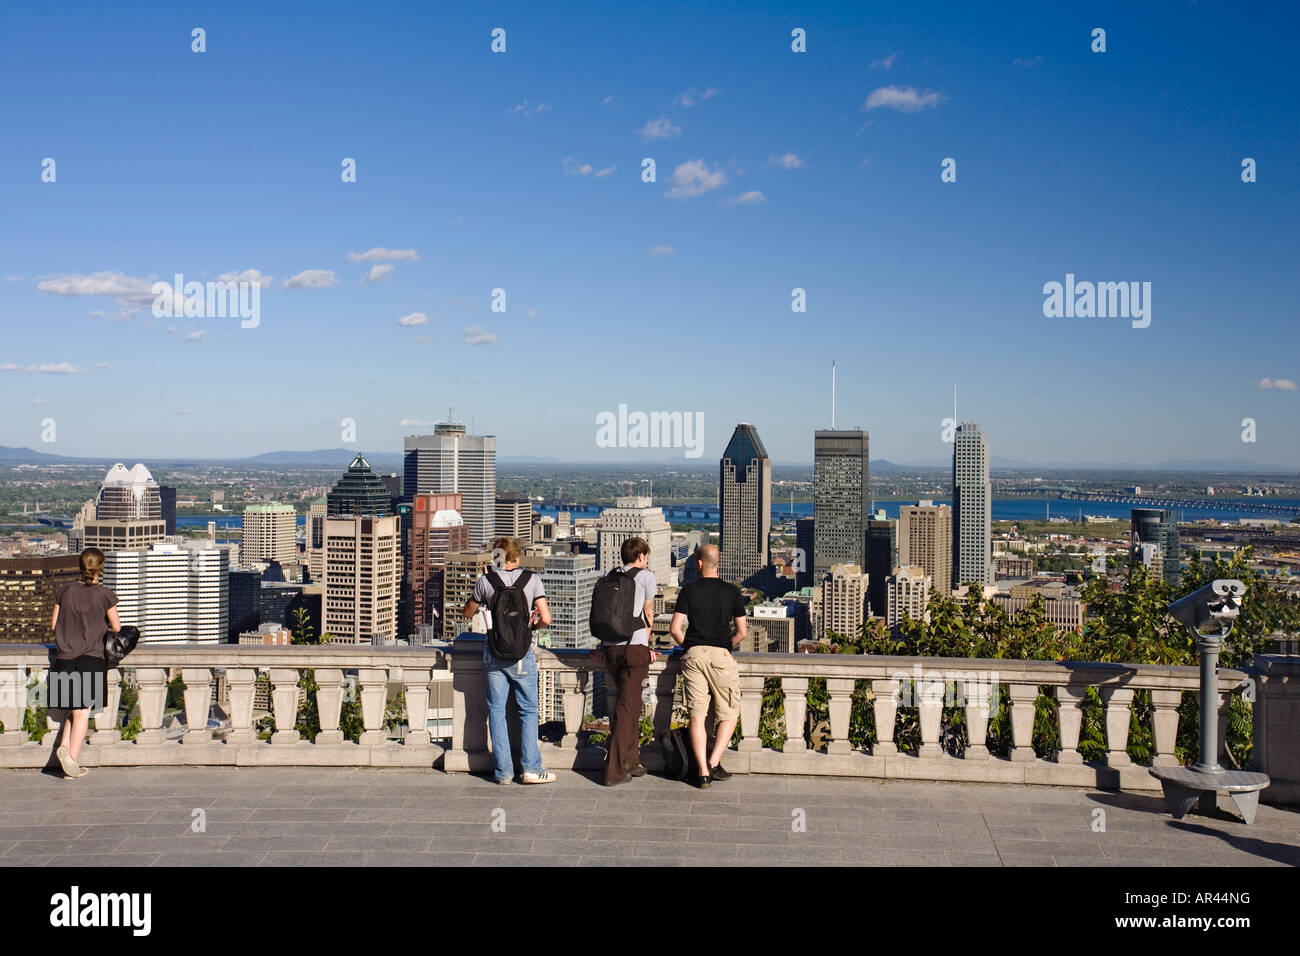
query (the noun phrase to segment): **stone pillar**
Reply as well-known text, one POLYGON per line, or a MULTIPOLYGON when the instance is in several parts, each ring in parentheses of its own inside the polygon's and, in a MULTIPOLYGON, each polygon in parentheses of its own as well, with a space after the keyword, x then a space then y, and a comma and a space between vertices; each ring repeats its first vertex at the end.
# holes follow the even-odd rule
POLYGON ((763 748, 759 732, 761 721, 762 701, 765 678, 761 675, 742 675, 740 676, 741 698, 740 702, 742 737, 738 747, 738 752, 760 752, 763 748))
POLYGON ((363 723, 364 729, 359 742, 363 746, 383 745, 387 739, 383 726, 386 697, 386 684, 387 672, 386 668, 360 668, 358 675, 360 687, 363 723))
POLYGON ((252 719, 257 672, 253 668, 243 667, 231 667, 226 670, 227 685, 229 689, 231 730, 227 737, 227 743, 234 746, 256 743, 257 737, 252 725, 252 719))
POLYGON ((829 703, 829 714, 831 729, 830 739, 827 744, 827 754, 848 754, 853 750, 849 740, 849 731, 851 716, 852 696, 855 682, 854 678, 826 678, 829 703))
POLYGON ((990 680, 983 675, 977 675, 962 679, 961 684, 967 728, 968 743, 964 755, 964 759, 982 760, 988 758, 987 737, 989 714, 991 709, 996 706, 996 698, 1000 693, 1000 686, 996 679, 990 680))
POLYGON ((104 707, 93 716, 95 730, 91 735, 91 744, 97 746, 109 746, 121 742, 121 735, 118 723, 118 714, 121 696, 121 671, 116 667, 111 667, 106 670, 105 681, 105 698, 104 707))
POLYGON ((136 672, 139 688, 139 704, 141 724, 141 730, 135 739, 137 745, 152 745, 165 743, 166 734, 162 727, 167 695, 167 672, 165 668, 157 667, 137 667, 136 672))
POLYGON ((782 687, 785 697, 785 715, 786 735, 782 752, 788 754, 805 752, 807 748, 805 737, 805 724, 807 705, 806 696, 809 682, 807 677, 782 677, 782 687))
POLYGON ((892 756, 898 753, 897 746, 894 740, 899 693, 901 682, 897 676, 885 679, 872 679, 873 705, 877 740, 872 749, 873 756, 892 756))
POLYGON ((430 746, 432 741, 427 727, 429 692, 432 671, 430 667, 418 668, 404 667, 402 679, 404 685, 408 731, 403 743, 407 746, 430 746))
POLYGON ((23 721, 27 707, 27 683, 26 668, 22 666, 7 666, 0 669, 0 722, 4 728, 0 736, 0 746, 20 746, 29 742, 28 736, 23 729, 23 721))
POLYGON ((1061 747, 1057 760, 1059 764, 1081 765, 1084 758, 1078 749, 1084 704, 1087 691, 1087 685, 1070 684, 1055 687, 1058 707, 1061 747))
POLYGON ((1182 694, 1180 690, 1158 689, 1150 691, 1152 704, 1153 720, 1153 745, 1152 767, 1171 767, 1178 766, 1179 762, 1174 754, 1178 728, 1178 710, 1182 694))
POLYGON ((183 692, 186 732, 181 742, 192 745, 212 742, 212 732, 207 728, 211 699, 211 682, 212 672, 210 668, 199 668, 183 667, 181 671, 184 690, 183 692))
POLYGON ((271 738, 272 745, 280 745, 293 744, 299 742, 299 734, 295 728, 297 715, 299 690, 298 686, 299 672, 297 668, 271 667, 269 671, 272 688, 272 703, 276 729, 271 738))
POLYGON ((321 729, 314 740, 317 745, 337 745, 345 743, 345 739, 340 727, 341 710, 344 694, 343 670, 339 668, 316 668, 315 677, 318 686, 317 695, 317 705, 320 725, 321 729))
POLYGON ((1107 748, 1106 762, 1108 766, 1117 767, 1129 766, 1133 763, 1127 752, 1131 723, 1131 705, 1135 691, 1130 688, 1110 686, 1104 686, 1099 689, 1105 708, 1105 717, 1107 748))
POLYGON ((1016 684, 1009 684, 1010 698, 1010 709, 1013 743, 1010 753, 1010 759, 1015 762, 1032 762, 1037 758, 1032 745, 1032 737, 1038 693, 1038 685, 1016 684))
MULTIPOLYGON (((652 720, 655 738, 651 745, 661 748, 662 735, 670 729, 677 681, 680 671, 677 666, 672 666, 666 661, 652 665, 650 677, 654 690, 654 709, 652 720)), ((743 690, 745 678, 741 677, 743 713, 743 690)))
POLYGON ((1269 774, 1271 784, 1261 795, 1268 803, 1293 804, 1300 803, 1300 735, 1295 731, 1300 725, 1300 656, 1276 654, 1254 654, 1252 661, 1257 691, 1253 705, 1253 769, 1269 774))
POLYGON ((913 680, 913 691, 917 703, 921 741, 918 757, 936 758, 944 755, 939 739, 943 707, 947 684, 940 672, 927 672, 913 680))
POLYGON ((453 720, 451 749, 444 754, 444 769, 448 772, 465 772, 490 764, 488 745, 486 685, 482 662, 483 636, 466 633, 456 639, 450 664, 453 692, 453 720))

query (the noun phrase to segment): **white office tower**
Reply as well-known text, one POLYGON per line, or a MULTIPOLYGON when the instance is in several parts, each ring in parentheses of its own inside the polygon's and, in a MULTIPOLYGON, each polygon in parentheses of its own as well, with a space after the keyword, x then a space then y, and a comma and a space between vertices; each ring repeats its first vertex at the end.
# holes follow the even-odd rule
POLYGON ((868 574, 864 573, 858 565, 848 564, 833 565, 821 584, 821 600, 820 604, 822 635, 857 638, 866 615, 866 605, 868 593, 868 574))
MULTIPOLYGON (((539 572, 552 618, 551 626, 537 632, 539 640, 551 648, 578 649, 595 647, 598 643, 588 630, 592 593, 602 573, 597 569, 595 556, 590 554, 552 553, 544 556, 543 569, 539 572)), ((541 721, 563 720, 562 689, 558 682, 558 670, 539 672, 539 717, 541 721)), ((588 700, 584 702, 584 714, 591 712, 590 685, 587 690, 588 700)))
POLYGON ((936 505, 931 501, 920 501, 917 505, 900 507, 898 523, 898 558, 900 566, 919 565, 931 579, 934 587, 948 593, 951 587, 952 571, 952 512, 948 505, 936 505))
POLYGON ((228 582, 229 559, 226 551, 214 548, 187 549, 173 545, 155 545, 149 548, 115 551, 106 554, 102 583, 117 595, 120 622, 140 627, 142 644, 215 643, 224 642, 227 632, 229 599, 228 582))
POLYGON ((392 516, 347 515, 326 517, 324 614, 323 628, 338 644, 378 644, 397 638, 397 607, 401 571, 399 518, 392 516))
POLYGON ((297 522, 295 509, 290 505, 273 502, 265 505, 252 505, 246 508, 242 517, 241 557, 243 561, 249 564, 274 561, 289 569, 296 561, 297 554, 296 541, 297 522))
POLYGON ((408 500, 421 493, 456 493, 462 495, 462 513, 470 535, 470 547, 476 548, 488 543, 495 533, 496 484, 495 479, 496 446, 494 436, 468 436, 464 424, 446 422, 436 424, 434 435, 416 435, 405 437, 405 448, 403 496, 408 500))
POLYGON ((661 507, 654 507, 650 497, 632 496, 616 498, 616 507, 604 509, 600 514, 598 531, 599 569, 602 574, 622 565, 621 546, 629 537, 640 537, 647 541, 651 550, 647 565, 660 585, 672 585, 676 583, 676 573, 670 561, 671 526, 664 516, 661 507))
POLYGON ((900 623, 903 618, 929 622, 928 606, 932 585, 932 578, 920 565, 901 566, 896 573, 887 578, 887 607, 886 622, 888 626, 892 627, 900 623))
POLYGON ((973 422, 964 422, 956 428, 953 458, 953 524, 952 545, 954 553, 953 588, 972 582, 982 585, 991 584, 995 581, 991 558, 991 490, 987 444, 979 425, 973 422))

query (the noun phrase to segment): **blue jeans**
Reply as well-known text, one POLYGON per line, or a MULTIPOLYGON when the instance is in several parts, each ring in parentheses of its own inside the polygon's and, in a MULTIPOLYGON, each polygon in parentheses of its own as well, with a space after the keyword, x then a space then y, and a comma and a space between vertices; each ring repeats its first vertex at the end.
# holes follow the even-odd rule
POLYGON ((517 662, 503 662, 493 656, 484 644, 484 670, 486 678, 490 737, 497 781, 515 777, 506 713, 511 687, 514 691, 519 714, 522 773, 542 773, 543 769, 538 740, 538 671, 536 659, 532 649, 517 662))

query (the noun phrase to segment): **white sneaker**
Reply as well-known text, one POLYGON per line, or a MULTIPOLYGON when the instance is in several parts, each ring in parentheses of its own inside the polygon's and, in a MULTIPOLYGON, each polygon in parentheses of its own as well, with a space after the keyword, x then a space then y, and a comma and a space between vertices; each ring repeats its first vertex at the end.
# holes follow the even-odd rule
POLYGON ((59 746, 56 751, 56 756, 64 772, 67 777, 76 777, 80 776, 80 767, 72 757, 67 747, 59 746))
POLYGON ((540 773, 524 772, 521 778, 522 784, 543 784, 555 782, 558 777, 553 773, 544 771, 540 773))

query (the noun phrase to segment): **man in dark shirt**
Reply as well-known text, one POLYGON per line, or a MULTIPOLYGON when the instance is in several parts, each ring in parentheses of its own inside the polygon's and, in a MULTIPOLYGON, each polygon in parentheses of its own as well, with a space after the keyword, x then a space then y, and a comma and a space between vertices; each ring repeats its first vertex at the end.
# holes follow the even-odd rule
POLYGON ((746 601, 738 587, 719 578, 719 551, 716 545, 705 544, 696 553, 701 578, 682 586, 670 626, 670 635, 685 648, 682 664, 691 742, 700 771, 697 786, 708 789, 712 780, 726 780, 730 775, 720 764, 722 754, 730 743, 739 715, 740 689, 737 667, 731 652, 746 638, 746 601), (717 720, 716 737, 712 753, 705 760, 707 737, 705 723, 711 698, 714 704, 717 720))

